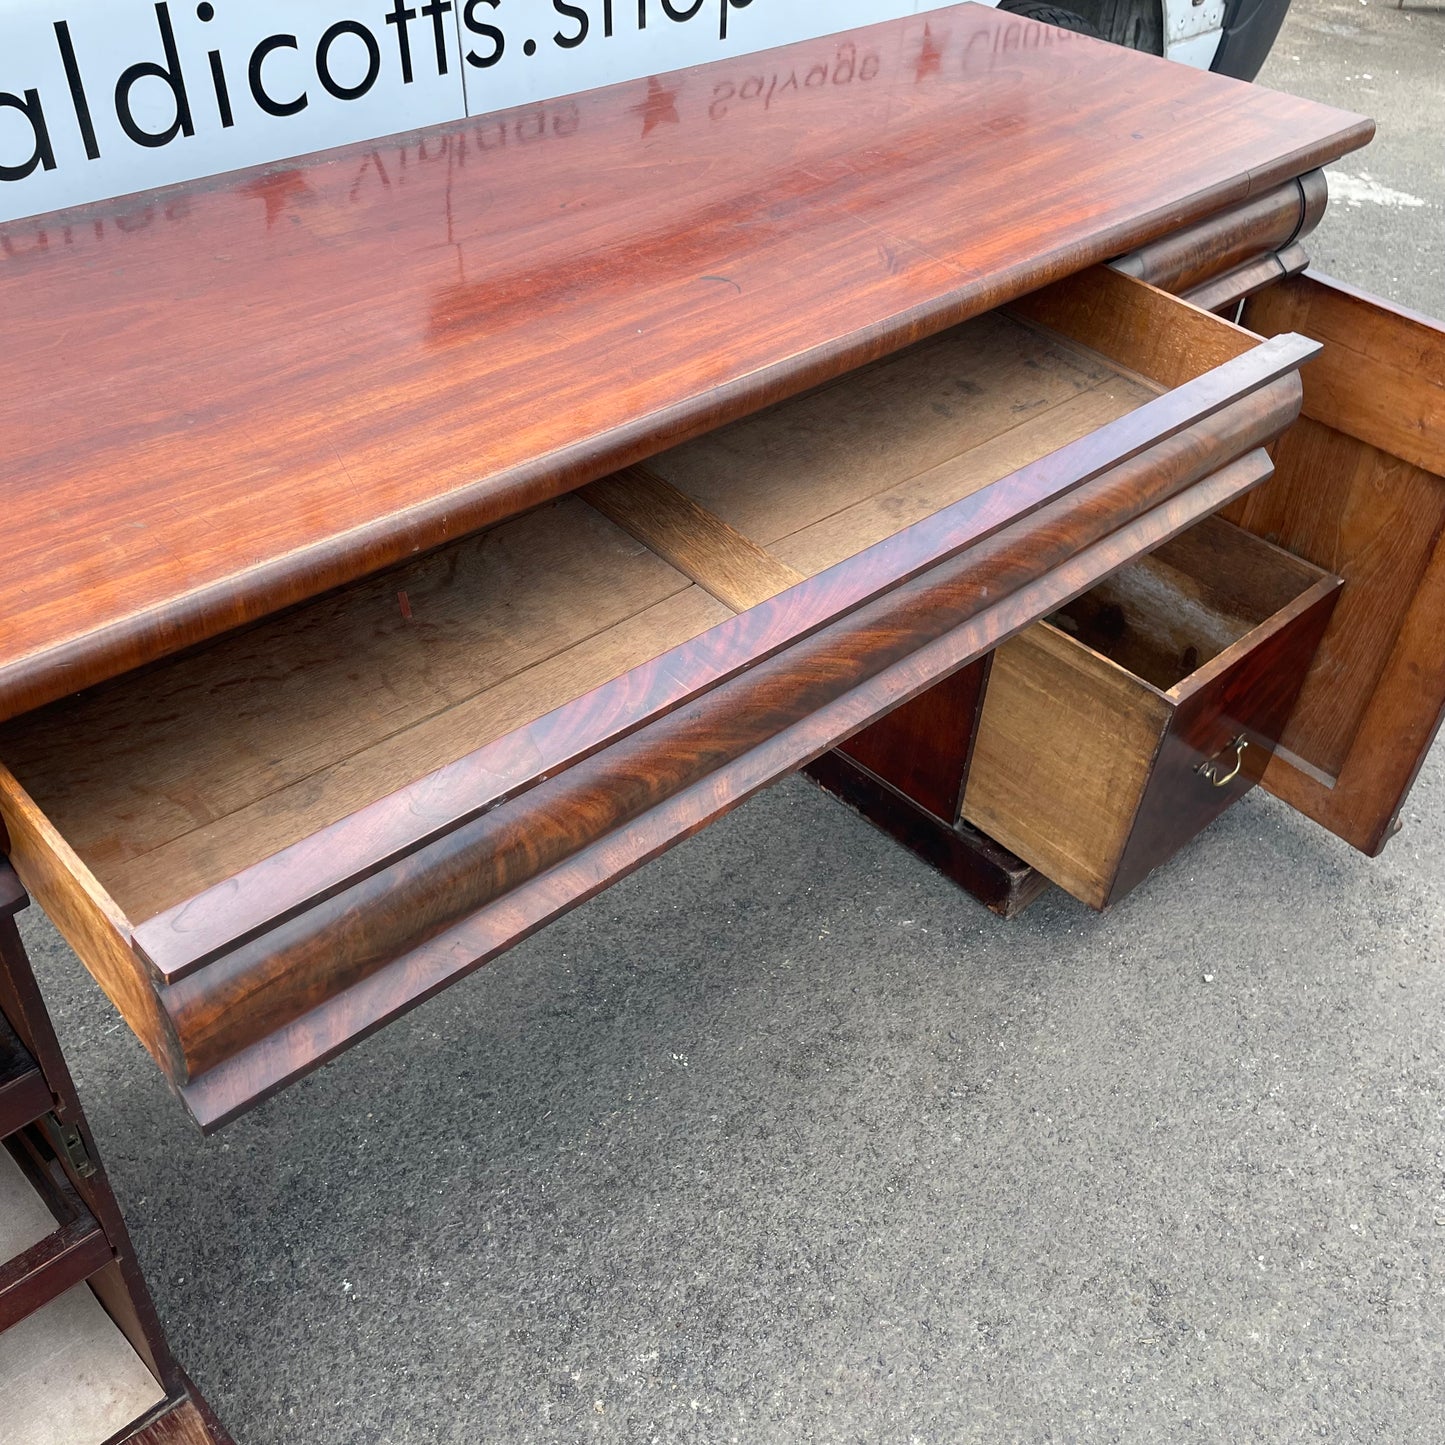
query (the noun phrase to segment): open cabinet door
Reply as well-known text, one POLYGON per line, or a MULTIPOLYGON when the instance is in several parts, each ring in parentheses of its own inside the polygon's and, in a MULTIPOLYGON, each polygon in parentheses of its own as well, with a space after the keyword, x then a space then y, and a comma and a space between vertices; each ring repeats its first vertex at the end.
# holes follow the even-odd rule
POLYGON ((1323 354, 1304 367, 1304 414, 1275 447, 1276 477, 1227 512, 1242 526, 1345 578, 1345 586, 1293 716, 1262 782, 1267 789, 1367 854, 1377 855, 1398 827, 1400 812, 1445 711, 1445 328, 1313 273, 1279 283, 1246 302, 1242 322, 1263 337, 1296 330, 1325 344, 1323 354))

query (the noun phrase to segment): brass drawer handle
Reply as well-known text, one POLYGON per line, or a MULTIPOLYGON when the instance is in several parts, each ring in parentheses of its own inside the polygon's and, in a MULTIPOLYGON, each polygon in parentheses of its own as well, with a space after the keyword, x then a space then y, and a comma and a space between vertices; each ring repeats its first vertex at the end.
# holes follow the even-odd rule
POLYGON ((1208 760, 1198 765, 1195 771, 1216 788, 1225 786, 1232 782, 1242 770, 1244 753, 1249 744, 1245 735, 1241 734, 1225 747, 1218 756, 1221 757, 1232 749, 1235 753, 1234 767, 1226 774, 1221 774, 1222 763, 1215 759, 1208 760))

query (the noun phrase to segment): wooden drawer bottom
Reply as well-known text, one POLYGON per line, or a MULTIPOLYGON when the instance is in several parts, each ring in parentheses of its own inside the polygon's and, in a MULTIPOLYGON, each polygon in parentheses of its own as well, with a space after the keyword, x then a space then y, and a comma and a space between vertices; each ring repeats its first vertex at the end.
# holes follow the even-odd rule
POLYGON ((964 817, 1083 901, 1099 909, 1117 901, 1258 781, 1284 728, 1336 600, 1340 579, 1214 517, 1123 569, 998 650, 985 698, 964 803, 964 817))

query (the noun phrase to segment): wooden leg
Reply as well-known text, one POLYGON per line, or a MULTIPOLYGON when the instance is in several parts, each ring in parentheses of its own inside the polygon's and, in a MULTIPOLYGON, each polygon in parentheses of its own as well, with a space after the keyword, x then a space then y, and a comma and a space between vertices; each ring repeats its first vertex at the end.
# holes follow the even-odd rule
POLYGON ((198 1395, 187 1397, 169 1404, 147 1422, 121 1438, 117 1445, 231 1445, 231 1440, 198 1395))
POLYGON ((1048 882, 1024 862, 961 819, 962 800, 990 659, 986 658, 954 674, 807 767, 806 772, 816 782, 1006 919, 1016 916, 1044 891, 1048 882))
MULTIPOLYGON (((13 917, 29 903, 7 862, 0 856, 0 1011, 43 1074, 52 1102, 47 1127, 67 1133, 75 1153, 60 1160, 71 1185, 102 1230, 110 1261, 89 1274, 89 1283, 98 1301, 164 1391, 167 1399, 140 1424, 130 1428, 117 1439, 145 1445, 231 1445, 230 1439, 172 1357, 62 1052, 13 917)), ((4 1437, 3 1412, 0 1408, 0 1438, 4 1437)), ((4 1396, 5 1382, 0 1380, 0 1399, 4 1396)))

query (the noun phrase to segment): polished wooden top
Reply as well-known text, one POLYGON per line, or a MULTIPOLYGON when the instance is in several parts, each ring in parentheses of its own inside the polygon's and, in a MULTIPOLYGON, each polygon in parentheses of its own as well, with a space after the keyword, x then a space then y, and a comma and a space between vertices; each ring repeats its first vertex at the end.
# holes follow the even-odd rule
POLYGON ((1368 121, 968 5, 831 38, 16 225, 1 233, 0 717, 10 716, 476 528, 1337 157, 1369 140, 1368 121))

